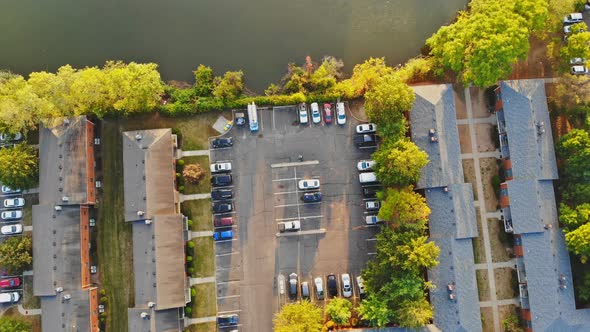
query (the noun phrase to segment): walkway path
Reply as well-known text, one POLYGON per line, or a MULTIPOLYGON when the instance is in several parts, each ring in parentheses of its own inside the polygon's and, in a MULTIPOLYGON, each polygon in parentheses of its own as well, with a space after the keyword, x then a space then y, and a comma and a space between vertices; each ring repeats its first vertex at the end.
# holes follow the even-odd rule
POLYGON ((43 314, 42 313, 41 309, 26 309, 21 305, 23 304, 19 304, 17 307, 18 310, 21 315, 30 316, 39 315, 43 314))
POLYGON ((190 325, 202 323, 215 322, 217 321, 217 317, 215 316, 209 316, 211 317, 207 317, 195 318, 185 319, 185 327, 190 325))
MULTIPOLYGON (((499 268, 515 268, 516 266, 516 262, 514 259, 509 261, 503 262, 499 262, 493 263, 490 265, 492 265, 494 269, 499 268)), ((488 264, 486 263, 482 263, 480 264, 475 264, 475 269, 479 270, 488 268, 488 264)))
POLYGON ((186 151, 178 150, 178 155, 179 153, 180 157, 197 156, 209 156, 209 150, 196 150, 186 151))
POLYGON ((33 230, 33 226, 24 226, 24 231, 28 231, 32 232, 33 230))
MULTIPOLYGON (((512 298, 514 299, 510 299, 500 300, 494 301, 496 306, 499 305, 499 306, 508 305, 515 305, 519 306, 520 304, 520 302, 518 298, 512 298)), ((493 304, 492 301, 481 301, 483 302, 479 302, 481 308, 482 307, 492 307, 493 304)))
POLYGON ((193 238, 204 237, 209 237, 213 236, 213 231, 202 231, 198 232, 192 232, 190 233, 191 235, 189 240, 193 238))
MULTIPOLYGON (((496 119, 495 115, 491 115, 490 117, 484 118, 479 118, 459 119, 457 120, 457 124, 459 125, 472 123, 473 124, 496 124, 496 119)), ((470 107, 472 106, 467 106, 470 107)))
POLYGON ((210 283, 215 283, 216 279, 215 277, 207 277, 203 278, 190 278, 190 286, 201 284, 210 283))
POLYGON ((181 203, 188 200, 193 200, 208 199, 211 197, 210 193, 203 193, 201 194, 190 194, 186 195, 180 194, 180 201, 181 203))

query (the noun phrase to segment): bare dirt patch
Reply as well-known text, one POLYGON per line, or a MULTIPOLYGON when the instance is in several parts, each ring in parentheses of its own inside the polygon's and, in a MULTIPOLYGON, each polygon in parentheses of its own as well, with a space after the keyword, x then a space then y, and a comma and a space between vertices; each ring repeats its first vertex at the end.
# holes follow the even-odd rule
POLYGON ((487 212, 492 212, 497 211, 498 207, 498 201, 492 185, 492 179, 494 175, 498 175, 499 170, 496 158, 481 158, 480 163, 481 179, 483 187, 484 195, 485 207, 487 212))
POLYGON ((514 315, 518 317, 519 315, 518 307, 515 305, 503 305, 505 306, 500 306, 498 307, 499 313, 499 319, 501 324, 501 328, 503 332, 506 332, 506 329, 504 327, 503 321, 507 319, 510 315, 514 315))
POLYGON ((477 142, 477 148, 478 152, 491 152, 496 150, 495 144, 493 140, 492 141, 493 125, 491 124, 475 124, 475 134, 477 142))
POLYGON ((476 87, 469 88, 471 101, 472 110, 472 114, 473 118, 486 118, 491 115, 488 111, 486 106, 485 99, 484 90, 476 87))
POLYGON ((492 262, 505 262, 511 260, 512 247, 509 239, 507 234, 505 233, 503 223, 499 219, 491 218, 487 220, 490 243, 492 254, 492 262))
POLYGON ((462 85, 455 84, 454 86, 453 84, 455 105, 456 117, 458 119, 466 119, 467 117, 467 113, 465 99, 464 89, 462 85))
POLYGON ((490 307, 480 308, 482 325, 483 332, 492 332, 494 331, 493 316, 492 308, 490 307))
POLYGON ((496 287, 496 294, 498 300, 511 299, 516 296, 515 287, 516 270, 509 268, 495 268, 494 271, 494 276, 496 287))
POLYGON ((484 243, 482 226, 480 214, 479 209, 476 209, 476 219, 478 230, 479 237, 473 239, 472 243, 473 243, 474 258, 474 262, 477 264, 482 263, 486 263, 487 262, 485 254, 485 250, 484 243))
POLYGON ((479 301, 488 301, 490 300, 490 296, 489 283, 488 274, 487 270, 476 270, 476 277, 478 288, 479 301))
POLYGON ((477 200, 477 191, 475 174, 474 167, 474 163, 473 159, 464 159, 462 160, 462 164, 464 175, 464 179, 465 183, 471 183, 473 187, 474 200, 477 200))
POLYGON ((349 109, 353 117, 360 121, 368 122, 368 119, 365 113, 364 104, 364 97, 359 99, 352 100, 348 103, 349 109))
POLYGON ((472 151, 472 146, 471 142, 469 126, 467 125, 457 125, 459 136, 460 145, 461 149, 461 153, 465 154, 466 153, 471 153, 472 151))

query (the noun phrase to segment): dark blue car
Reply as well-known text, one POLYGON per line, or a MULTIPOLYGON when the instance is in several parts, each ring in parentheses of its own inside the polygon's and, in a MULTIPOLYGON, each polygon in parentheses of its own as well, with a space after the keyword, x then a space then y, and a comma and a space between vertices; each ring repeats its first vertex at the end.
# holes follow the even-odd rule
POLYGON ((322 198, 322 196, 320 192, 309 192, 311 193, 307 193, 303 194, 301 198, 303 202, 307 203, 312 202, 320 202, 322 198))
POLYGON ((222 327, 223 326, 228 326, 237 325, 238 323, 238 315, 236 314, 233 314, 229 315, 221 315, 217 317, 217 322, 218 326, 222 327))
POLYGON ((228 240, 233 238, 233 230, 229 230, 225 231, 220 231, 214 232, 213 236, 215 241, 228 240))

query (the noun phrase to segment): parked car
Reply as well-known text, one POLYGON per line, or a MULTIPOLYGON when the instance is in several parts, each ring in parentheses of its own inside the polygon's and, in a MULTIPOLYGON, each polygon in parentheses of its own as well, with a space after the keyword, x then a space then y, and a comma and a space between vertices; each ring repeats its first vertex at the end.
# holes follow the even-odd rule
POLYGON ((23 230, 22 224, 18 223, 20 224, 15 224, 3 226, 0 229, 0 234, 5 235, 10 235, 21 234, 23 230))
POLYGON ((576 66, 571 66, 571 74, 576 75, 580 75, 589 74, 589 71, 587 67, 582 65, 574 65, 576 66))
POLYGON ((319 105, 315 102, 311 104, 311 112, 312 122, 315 124, 319 124, 321 121, 321 115, 319 109, 319 105))
POLYGON ((333 274, 329 274, 327 277, 327 284, 328 294, 332 297, 338 296, 337 295, 338 291, 337 290, 337 285, 336 276, 333 274))
POLYGON ((324 114, 325 112, 324 119, 326 124, 331 124, 332 122, 332 115, 331 104, 327 103, 325 103, 324 106, 324 114))
POLYGON ((210 165, 210 169, 211 173, 216 173, 231 172, 232 168, 232 164, 229 162, 224 162, 220 163, 215 163, 210 165))
POLYGON ((19 301, 20 299, 20 294, 17 292, 9 292, 7 293, 0 293, 0 304, 7 303, 15 303, 19 301))
POLYGON ((225 231, 217 231, 213 233, 213 237, 215 241, 228 240, 233 238, 233 230, 229 230, 225 231))
POLYGON ((5 185, 2 185, 1 190, 3 194, 11 194, 20 193, 21 191, 21 189, 13 189, 5 185))
POLYGON ((308 299, 310 298, 310 294, 308 282, 302 282, 301 285, 301 290, 302 298, 304 299, 308 299))
POLYGON ((337 123, 340 125, 344 125, 346 122, 345 106, 343 102, 340 102, 336 104, 337 118, 337 123))
POLYGON ((573 58, 569 60, 570 65, 585 65, 586 63, 586 59, 584 58, 575 57, 577 58, 573 58))
POLYGON ((230 189, 219 189, 211 192, 211 196, 212 200, 218 200, 231 199, 233 196, 233 191, 230 189))
POLYGON ((362 299, 365 297, 366 293, 364 287, 364 282, 361 276, 357 276, 356 278, 357 284, 359 291, 359 295, 361 298, 362 299))
POLYGON ((298 186, 299 190, 304 190, 319 189, 320 185, 320 181, 317 179, 303 179, 305 180, 301 180, 298 182, 298 186))
POLYGON ((301 198, 303 202, 307 203, 314 202, 320 202, 322 198, 322 196, 320 192, 307 192, 309 193, 304 193, 301 198))
POLYGON ((14 220, 21 219, 23 215, 23 211, 21 210, 12 210, 8 211, 2 211, 1 215, 1 219, 6 220, 14 220))
POLYGON ((23 139, 23 135, 19 132, 15 134, 4 133, 0 133, 0 142, 19 141, 23 139))
POLYGON ((352 295, 352 288, 351 284, 350 275, 346 273, 341 275, 342 287, 342 295, 347 298, 351 297, 352 295))
POLYGON ((365 221, 367 225, 373 225, 378 224, 384 222, 376 215, 369 215, 365 217, 365 221))
POLYGON ((376 125, 372 123, 368 123, 366 124, 361 124, 356 126, 356 133, 359 134, 373 133, 376 132, 376 125))
POLYGON ((19 278, 6 278, 4 279, 0 279, 0 289, 14 288, 19 287, 21 283, 19 278))
POLYGON ((579 23, 583 21, 583 17, 582 13, 569 13, 571 14, 566 15, 563 20, 563 24, 572 24, 579 23))
POLYGON ((317 276, 314 280, 315 289, 316 293, 316 296, 318 300, 323 300, 324 298, 324 294, 323 283, 322 278, 318 277, 317 276))
POLYGON ((24 198, 19 198, 21 197, 17 198, 9 198, 4 200, 4 207, 7 208, 12 208, 23 207, 25 203, 25 202, 24 198))
POLYGON ((224 326, 230 326, 237 325, 239 320, 238 314, 231 314, 227 315, 219 315, 217 318, 217 325, 221 327, 224 326))
POLYGON ((299 120, 300 124, 307 124, 308 122, 308 116, 307 107, 305 103, 301 103, 299 106, 299 120))
POLYGON ((373 210, 379 210, 380 208, 380 202, 375 200, 371 200, 373 201, 366 201, 365 204, 365 208, 370 211, 373 210))
POLYGON ((370 187, 364 187, 362 193, 365 198, 375 198, 377 193, 381 188, 377 186, 374 186, 370 187))
POLYGON ((375 172, 365 172, 359 174, 359 181, 361 184, 361 185, 377 183, 378 182, 377 177, 375 172))
POLYGON ((233 138, 231 137, 225 137, 221 138, 217 138, 212 140, 211 145, 212 148, 221 148, 232 147, 233 145, 233 138))
POLYGON ((291 298, 292 299, 296 299, 297 295, 298 281, 298 277, 296 273, 291 273, 289 276, 289 294, 291 298))
POLYGON ((232 176, 228 174, 223 174, 225 175, 213 175, 211 178, 211 183, 213 187, 219 187, 228 186, 232 184, 232 176))
POLYGON ((214 227, 229 227, 233 225, 233 218, 231 217, 225 217, 221 218, 215 218, 214 221, 214 227))
POLYGON ((565 35, 568 35, 573 33, 577 33, 584 32, 584 28, 580 27, 575 29, 571 28, 574 26, 570 25, 566 25, 563 27, 563 31, 565 35))
POLYGON ((376 136, 373 134, 361 134, 356 136, 355 136, 353 140, 355 144, 359 147, 371 147, 376 146, 376 136))
POLYGON ((214 213, 225 213, 230 212, 233 210, 233 206, 232 203, 228 202, 217 202, 213 203, 212 209, 214 213))
POLYGON ((376 164, 374 160, 362 160, 357 163, 357 167, 358 171, 362 172, 367 171, 371 171, 375 165, 376 164))
POLYGON ((278 229, 280 233, 287 232, 292 232, 299 231, 301 227, 300 222, 299 220, 294 220, 292 221, 279 222, 278 225, 278 229))

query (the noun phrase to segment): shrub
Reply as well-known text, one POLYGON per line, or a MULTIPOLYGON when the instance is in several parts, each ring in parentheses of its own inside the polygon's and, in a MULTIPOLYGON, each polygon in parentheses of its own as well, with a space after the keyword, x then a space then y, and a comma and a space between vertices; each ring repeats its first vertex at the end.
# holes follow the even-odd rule
POLYGON ((191 288, 191 296, 194 297, 196 296, 196 289, 195 288, 191 288))
POLYGON ((105 296, 104 296, 100 298, 100 302, 102 303, 106 303, 108 300, 109 299, 105 296))
POLYGON ((180 166, 184 166, 185 162, 184 159, 179 159, 177 162, 178 165, 180 166))
POLYGON ((187 270, 189 274, 195 273, 194 272, 194 268, 193 267, 189 267, 187 270))
MULTIPOLYGON (((189 219, 187 222, 189 229, 192 229, 193 223, 193 221, 189 219)), ((194 248, 194 244, 195 243, 189 242, 192 243, 192 247, 189 243, 189 247, 194 248)))
POLYGON ((99 292, 99 294, 103 296, 107 294, 106 293, 105 289, 101 289, 99 292))
POLYGON ((177 179, 178 178, 182 175, 181 174, 177 172, 176 175, 177 179))
POLYGON ((192 313, 192 308, 190 307, 185 307, 185 312, 188 316, 189 315, 192 313))
POLYGON ((500 175, 494 175, 491 180, 491 183, 495 194, 497 199, 500 199, 500 186, 502 181, 501 180, 499 176, 500 175))
MULTIPOLYGON (((187 244, 187 247, 191 249, 193 249, 195 247, 195 243, 191 241, 190 240, 187 244)), ((193 225, 192 224, 192 220, 188 220, 189 226, 193 225)))
POLYGON ((192 262, 193 261, 193 257, 191 256, 187 256, 186 259, 187 262, 192 262))
POLYGON ((185 180, 188 182, 192 184, 198 184, 199 181, 205 176, 205 172, 202 167, 198 164, 190 164, 185 166, 183 171, 182 174, 185 180))
POLYGON ((185 188, 186 187, 182 185, 178 187, 178 191, 182 193, 184 193, 185 188))

